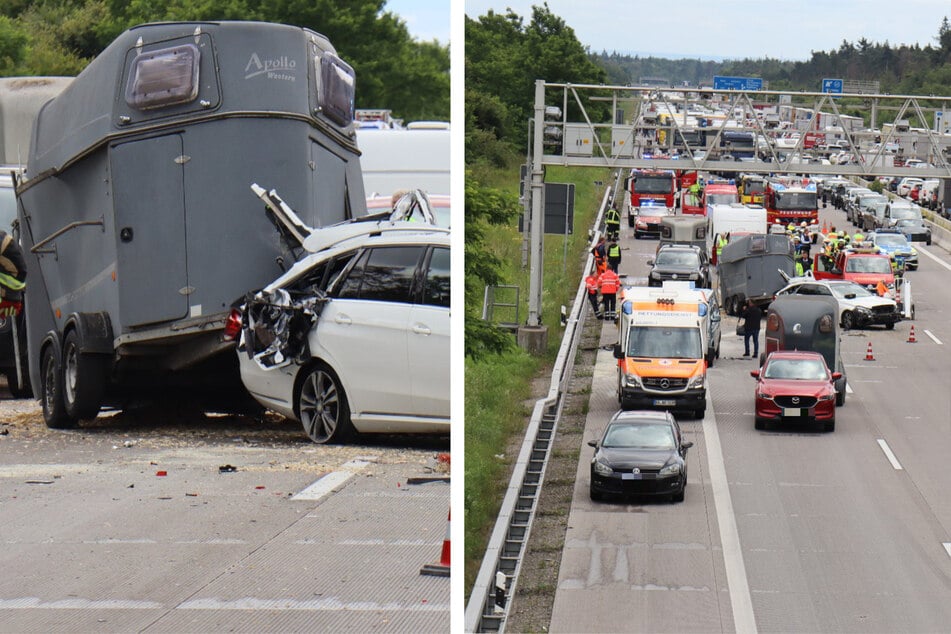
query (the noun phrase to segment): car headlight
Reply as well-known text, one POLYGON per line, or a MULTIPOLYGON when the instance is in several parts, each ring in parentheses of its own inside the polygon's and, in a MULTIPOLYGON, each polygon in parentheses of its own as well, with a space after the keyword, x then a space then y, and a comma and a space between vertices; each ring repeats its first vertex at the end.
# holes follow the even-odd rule
POLYGON ((601 457, 597 457, 592 461, 593 468, 596 474, 604 476, 609 476, 613 474, 613 469, 605 463, 601 457))
POLYGON ((705 380, 705 375, 701 374, 694 377, 689 381, 688 385, 688 389, 693 388, 703 388, 705 380))
POLYGON ((861 306, 857 307, 856 307, 855 311, 863 314, 871 314, 872 312, 869 308, 861 306))
POLYGON ((660 279, 660 277, 661 277, 659 273, 655 271, 651 271, 650 276, 653 279, 660 279))
POLYGON ((635 374, 629 374, 625 373, 624 375, 625 386, 630 387, 634 387, 638 388, 641 387, 641 381, 639 376, 635 374))
POLYGON ((771 400, 770 394, 766 393, 757 392, 755 396, 759 399, 770 400, 771 400))
POLYGON ((835 399, 836 397, 836 393, 834 392, 830 392, 832 393, 823 394, 818 397, 819 402, 826 401, 830 401, 835 399))
POLYGON ((911 255, 912 257, 916 257, 918 254, 917 250, 913 248, 911 250, 911 255))
POLYGON ((676 462, 666 465, 660 470, 659 475, 663 476, 676 475, 681 472, 681 465, 676 462))

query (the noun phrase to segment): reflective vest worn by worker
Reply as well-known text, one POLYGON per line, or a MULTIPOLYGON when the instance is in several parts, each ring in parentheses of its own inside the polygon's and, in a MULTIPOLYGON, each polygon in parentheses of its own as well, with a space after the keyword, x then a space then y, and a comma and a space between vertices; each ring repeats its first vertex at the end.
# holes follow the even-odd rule
POLYGON ((602 295, 609 294, 616 294, 619 288, 620 280, 617 274, 612 269, 608 269, 603 273, 602 273, 599 279, 599 284, 602 295))
POLYGON ((617 243, 613 243, 609 246, 607 254, 609 259, 615 258, 620 260, 621 254, 621 248, 617 243))
POLYGON ((599 277, 594 273, 590 273, 585 279, 586 290, 590 294, 597 294, 599 287, 599 277))
POLYGON ((620 227, 620 215, 618 211, 613 208, 609 208, 605 214, 605 223, 606 227, 610 228, 614 226, 620 227))
POLYGON ((718 257, 722 254, 722 249, 728 244, 728 238, 724 235, 720 235, 717 242, 716 249, 716 253, 718 257))
POLYGON ((12 236, 0 229, 0 316, 5 317, 18 314, 22 308, 23 292, 25 288, 26 264, 19 246, 12 236))

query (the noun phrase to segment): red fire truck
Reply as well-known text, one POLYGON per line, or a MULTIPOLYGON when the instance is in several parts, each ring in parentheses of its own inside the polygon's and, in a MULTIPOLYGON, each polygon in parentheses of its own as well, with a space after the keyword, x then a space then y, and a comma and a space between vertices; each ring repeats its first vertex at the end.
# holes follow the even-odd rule
POLYGON ((774 177, 768 179, 765 193, 764 204, 767 211, 767 221, 771 225, 777 222, 784 224, 792 223, 797 225, 804 221, 811 225, 818 224, 818 197, 815 183, 811 182, 807 179, 778 178, 774 177))
POLYGON ((657 204, 672 208, 676 206, 675 197, 677 189, 674 172, 670 171, 647 169, 633 169, 628 179, 628 186, 631 196, 630 207, 640 207, 643 200, 655 200, 657 204))

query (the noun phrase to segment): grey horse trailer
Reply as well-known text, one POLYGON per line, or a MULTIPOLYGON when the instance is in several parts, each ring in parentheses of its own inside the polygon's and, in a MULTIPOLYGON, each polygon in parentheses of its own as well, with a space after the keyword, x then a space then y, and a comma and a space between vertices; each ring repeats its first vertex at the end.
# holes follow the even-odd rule
POLYGON ((24 180, 17 189, 22 240, 29 273, 26 302, 29 375, 49 426, 70 427, 97 415, 102 407, 127 408, 146 401, 191 402, 220 411, 236 411, 249 399, 240 383, 233 342, 223 335, 232 306, 249 291, 263 287, 293 263, 298 253, 249 188, 254 181, 278 190, 308 225, 318 228, 365 215, 366 207, 353 123, 355 75, 324 36, 304 28, 256 22, 147 23, 124 32, 79 74, 64 92, 46 104, 37 116, 24 180))

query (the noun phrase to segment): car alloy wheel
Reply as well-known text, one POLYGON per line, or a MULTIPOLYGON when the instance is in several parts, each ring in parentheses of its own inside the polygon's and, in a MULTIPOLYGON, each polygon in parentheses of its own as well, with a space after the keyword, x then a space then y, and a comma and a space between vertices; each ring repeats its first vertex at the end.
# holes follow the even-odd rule
POLYGON ((344 390, 337 377, 328 366, 321 364, 308 369, 299 389, 298 404, 298 413, 305 431, 312 441, 319 444, 332 443, 344 441, 351 435, 352 427, 349 408, 344 390))

